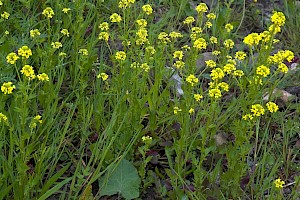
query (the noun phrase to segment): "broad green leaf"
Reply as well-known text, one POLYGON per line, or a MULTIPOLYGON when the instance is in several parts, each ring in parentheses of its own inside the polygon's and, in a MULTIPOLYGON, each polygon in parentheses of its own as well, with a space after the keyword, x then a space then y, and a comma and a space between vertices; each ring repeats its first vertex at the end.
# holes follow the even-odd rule
POLYGON ((100 195, 102 196, 107 195, 111 195, 120 194, 126 199, 131 199, 138 198, 139 196, 139 188, 141 181, 137 171, 135 167, 128 161, 124 159, 116 166, 113 166, 110 171, 109 169, 106 173, 104 177, 100 178, 99 183, 101 189, 100 190, 100 195))

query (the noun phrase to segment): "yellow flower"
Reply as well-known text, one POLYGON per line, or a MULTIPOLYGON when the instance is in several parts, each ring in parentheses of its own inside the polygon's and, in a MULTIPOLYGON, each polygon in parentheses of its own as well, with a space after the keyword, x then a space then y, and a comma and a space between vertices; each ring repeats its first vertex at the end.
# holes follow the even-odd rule
POLYGON ((35 30, 30 30, 30 37, 34 38, 35 36, 39 36, 41 34, 38 29, 33 29, 35 30))
POLYGON ((112 22, 115 23, 113 22, 117 23, 121 22, 122 19, 120 15, 116 13, 113 13, 110 17, 111 22, 112 22))
POLYGON ((152 14, 153 10, 151 6, 152 5, 147 4, 147 5, 142 6, 142 10, 148 15, 152 14))
POLYGON ((244 121, 245 120, 252 120, 253 118, 254 117, 250 114, 247 114, 242 117, 244 121))
POLYGON ((194 17, 190 16, 188 16, 184 21, 183 23, 186 24, 192 24, 194 21, 195 23, 195 21, 194 17))
POLYGON ((242 77, 244 74, 245 73, 241 70, 235 70, 233 73, 234 76, 238 77, 242 77))
POLYGON ((226 39, 224 42, 224 46, 229 49, 232 49, 234 46, 234 42, 230 39, 226 39))
POLYGON ((86 56, 88 55, 88 50, 86 49, 79 49, 78 53, 83 55, 86 56))
POLYGON ((256 74, 259 75, 264 76, 262 77, 267 77, 270 73, 270 69, 267 67, 263 65, 259 66, 258 66, 256 70, 256 74))
POLYGON ((172 31, 169 35, 172 39, 181 38, 184 36, 182 34, 178 32, 172 31))
POLYGON ((227 32, 231 32, 233 29, 233 25, 229 23, 225 25, 225 28, 227 32))
POLYGON ((192 114, 196 111, 192 108, 189 109, 189 114, 192 114))
POLYGON ((124 9, 125 9, 131 6, 131 4, 132 4, 136 1, 134 0, 120 0, 118 6, 119 8, 124 9))
POLYGON ((288 67, 283 63, 279 63, 278 66, 277 70, 280 72, 287 73, 288 71, 288 67))
POLYGON ((100 32, 98 38, 100 40, 108 41, 109 37, 109 33, 107 32, 100 32))
POLYGON ((63 8, 62 11, 63 12, 66 14, 72 9, 68 8, 63 8))
POLYGON ((229 85, 227 83, 223 82, 222 82, 217 85, 218 89, 219 87, 225 91, 228 92, 229 90, 229 85))
POLYGON ((160 34, 159 32, 158 39, 164 44, 168 44, 166 43, 170 42, 170 39, 167 33, 163 32, 161 32, 160 34))
POLYGON ((101 74, 97 75, 97 78, 101 78, 104 82, 105 81, 109 78, 108 74, 104 73, 99 73, 101 74))
POLYGON ((52 48, 57 49, 58 49, 62 47, 62 43, 58 42, 52 42, 51 44, 52 48))
POLYGON ((24 66, 20 72, 24 75, 30 80, 34 79, 35 77, 35 73, 33 67, 29 65, 24 65, 24 66))
POLYGON ((136 22, 140 28, 143 28, 147 26, 147 21, 144 19, 140 19, 136 20, 136 22))
POLYGON ((4 5, 3 4, 2 0, 1 2, 0 0, 0 6, 4 5))
POLYGON ((69 37, 69 33, 67 29, 62 29, 61 32, 62 34, 67 36, 68 37, 69 37))
POLYGON ((205 3, 200 3, 196 8, 196 12, 197 10, 198 14, 200 14, 204 13, 208 11, 208 8, 206 4, 205 3))
POLYGON ((0 122, 4 121, 8 121, 6 120, 8 119, 6 115, 4 115, 1 111, 0 114, 0 122))
POLYGON ((286 183, 279 178, 275 180, 274 183, 276 188, 281 189, 282 189, 284 184, 286 183))
POLYGON ((185 63, 183 61, 177 60, 174 64, 174 66, 178 69, 180 69, 184 67, 185 63))
POLYGON ((15 89, 16 88, 15 85, 12 85, 12 82, 4 82, 1 87, 1 91, 5 94, 11 94, 14 88, 15 89))
POLYGON ((43 73, 42 74, 38 74, 37 77, 40 81, 49 81, 49 78, 47 74, 43 73))
POLYGON ((153 46, 149 46, 145 48, 146 52, 147 52, 153 55, 153 53, 154 55, 156 51, 154 47, 153 46))
POLYGON ((227 64, 223 67, 223 71, 228 74, 232 73, 231 72, 236 70, 236 67, 232 64, 229 63, 227 64))
POLYGON ((54 14, 54 12, 52 8, 50 7, 48 7, 44 9, 42 13, 42 14, 48 18, 52 18, 54 14))
POLYGON ((213 98, 216 98, 217 99, 222 97, 221 91, 220 90, 216 88, 213 88, 209 90, 209 96, 213 98))
POLYGON ((252 105, 250 111, 252 112, 254 116, 259 116, 264 115, 265 111, 265 109, 259 104, 254 104, 256 105, 252 105))
POLYGON ((174 114, 179 114, 177 113, 183 111, 178 107, 174 107, 173 110, 174 114))
POLYGON ((126 58, 126 53, 123 51, 119 51, 117 52, 116 53, 115 57, 117 60, 121 60, 124 61, 126 58))
POLYGON ((271 17, 271 20, 275 25, 282 26, 286 23, 285 22, 286 19, 283 13, 281 12, 277 12, 275 11, 271 17))
POLYGON ((212 60, 209 60, 205 61, 206 65, 211 68, 217 67, 216 66, 216 62, 212 60))
POLYGON ((173 57, 174 59, 179 58, 177 59, 182 60, 183 56, 184 56, 183 51, 176 51, 173 53, 173 57))
POLYGON ((268 102, 266 105, 268 110, 272 113, 275 112, 277 112, 279 108, 278 107, 274 102, 268 102))
POLYGON ((7 59, 7 63, 11 64, 15 64, 16 62, 19 58, 16 53, 12 52, 13 53, 9 53, 6 58, 7 59))
POLYGON ((149 145, 149 143, 150 145, 152 141, 152 137, 150 136, 144 136, 143 135, 142 140, 144 143, 149 145))
POLYGON ((60 51, 59 56, 64 58, 65 57, 68 55, 64 52, 61 52, 60 51))
POLYGON ((4 33, 6 34, 4 35, 9 35, 9 31, 6 30, 4 33))
POLYGON ((188 45, 187 45, 185 45, 180 48, 186 51, 191 49, 190 48, 188 45))
POLYGON ((235 53, 235 59, 240 60, 241 61, 245 59, 246 55, 246 53, 242 51, 239 51, 235 53))
POLYGON ((28 59, 29 57, 30 55, 31 57, 32 53, 31 49, 27 46, 22 46, 22 47, 18 49, 18 55, 24 57, 28 59))
POLYGON ((199 79, 198 81, 198 77, 197 79, 194 75, 190 74, 186 79, 187 82, 191 84, 191 86, 194 86, 194 84, 198 83, 199 79))
POLYGON ((35 121, 39 121, 37 122, 42 123, 42 119, 41 121, 42 116, 38 115, 37 115, 33 118, 35 121))
POLYGON ((207 44, 204 38, 199 38, 195 40, 193 46, 195 48, 200 50, 205 49, 206 49, 207 45, 207 44))
POLYGON ((216 50, 212 52, 212 55, 217 56, 220 54, 221 54, 221 52, 217 50, 216 50))
POLYGON ((212 36, 211 38, 210 36, 210 42, 216 44, 218 43, 218 41, 216 37, 212 36))
POLYGON ((212 27, 212 23, 208 21, 205 23, 205 25, 207 28, 211 28, 212 27))
POLYGON ((221 79, 225 76, 224 72, 221 68, 217 68, 212 70, 210 75, 213 81, 214 80, 221 79))
POLYGON ((244 39, 243 42, 247 45, 251 46, 256 45, 258 45, 260 41, 262 38, 260 34, 256 33, 250 33, 252 34, 248 34, 244 39))
POLYGON ((144 70, 146 72, 148 72, 150 70, 150 66, 146 63, 142 63, 140 66, 140 68, 144 70))
POLYGON ((106 22, 104 22, 99 25, 100 30, 104 31, 108 31, 109 29, 109 24, 106 22))
POLYGON ((216 19, 216 15, 214 13, 210 13, 206 15, 207 18, 212 20, 216 19))
POLYGON ((200 101, 203 97, 202 95, 198 94, 194 94, 194 98, 196 101, 200 101))
POLYGON ((9 13, 4 11, 1 15, 1 17, 7 20, 9 18, 10 14, 9 13))

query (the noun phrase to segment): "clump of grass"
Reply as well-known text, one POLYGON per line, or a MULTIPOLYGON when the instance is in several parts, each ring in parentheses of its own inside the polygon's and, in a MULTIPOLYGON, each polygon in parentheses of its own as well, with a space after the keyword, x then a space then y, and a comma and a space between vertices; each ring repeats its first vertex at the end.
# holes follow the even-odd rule
MULTIPOLYGON (((218 9, 227 9, 226 18, 203 3, 196 6, 192 14, 170 29, 154 23, 157 6, 153 4, 139 5, 136 1, 101 2, 93 3, 80 0, 75 2, 39 3, 34 0, 12 4, 3 1, 1 19, 3 23, 1 45, 1 69, 0 120, 1 124, 0 147, 2 153, 0 166, 1 198, 14 199, 45 199, 51 196, 61 198, 100 198, 102 185, 97 182, 124 158, 135 164, 142 179, 141 194, 145 193, 148 187, 154 187, 159 197, 200 199, 209 198, 262 198, 267 192, 270 198, 283 197, 282 189, 289 180, 289 172, 281 161, 287 158, 284 153, 270 155, 277 147, 277 140, 272 135, 272 124, 282 118, 280 126, 284 126, 284 110, 279 110, 273 91, 290 73, 286 63, 292 61, 294 54, 291 50, 274 50, 278 35, 285 23, 285 15, 281 12, 274 12, 269 25, 264 32, 249 34, 241 40, 234 30, 238 27, 229 22, 231 0, 223 7, 218 3, 218 9), (201 54, 211 52, 212 59, 206 60, 204 66, 197 66, 201 54), (101 15, 101 9, 108 5, 112 6, 112 12, 107 16, 101 15), (268 92, 267 102, 263 100, 268 92)), ((288 129, 291 133, 282 133, 286 143, 296 124, 291 124, 288 129)), ((178 21, 182 13, 174 16, 178 21)), ((290 197, 296 196, 296 192, 291 192, 290 197)))

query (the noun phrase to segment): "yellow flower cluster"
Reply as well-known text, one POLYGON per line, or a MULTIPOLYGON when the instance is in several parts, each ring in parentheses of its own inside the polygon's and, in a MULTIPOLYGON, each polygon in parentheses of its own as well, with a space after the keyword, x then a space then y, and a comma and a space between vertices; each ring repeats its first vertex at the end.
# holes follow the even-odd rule
POLYGON ((285 23, 286 18, 285 17, 283 13, 281 12, 277 12, 275 11, 271 17, 271 21, 274 22, 272 23, 278 26, 283 26, 285 23))
POLYGON ((269 67, 263 65, 259 65, 261 66, 258 66, 256 70, 256 74, 262 76, 262 77, 266 77, 270 74, 270 70, 269 67))
POLYGON ((134 4, 135 2, 135 0, 120 0, 118 6, 119 8, 124 9, 125 9, 131 6, 131 4, 134 4))
POLYGON ((206 65, 211 68, 215 68, 216 66, 216 62, 213 60, 209 60, 205 61, 206 65))
POLYGON ((177 59, 182 60, 183 56, 184 56, 183 51, 176 51, 173 53, 173 57, 174 59, 179 58, 177 59))
POLYGON ((38 80, 43 81, 49 81, 49 78, 47 74, 45 73, 41 73, 43 74, 38 74, 37 76, 38 80))
POLYGON ((184 21, 183 23, 186 24, 193 24, 191 23, 195 22, 195 18, 191 16, 188 16, 184 21))
POLYGON ((197 80, 199 79, 194 76, 196 75, 190 74, 186 79, 187 82, 190 83, 191 86, 193 86, 197 83, 198 83, 199 80, 197 80))
POLYGON ((126 58, 126 53, 123 51, 120 51, 116 52, 115 58, 118 60, 124 61, 126 58))
POLYGON ((18 55, 26 58, 27 60, 32 54, 32 53, 31 49, 27 46, 22 46, 22 47, 18 49, 18 55))
POLYGON ((67 29, 62 29, 61 32, 62 34, 68 37, 69 37, 69 33, 67 29))
POLYGON ((276 188, 281 189, 282 189, 284 184, 286 183, 279 178, 275 180, 274 183, 276 188))
POLYGON ((180 108, 176 106, 176 107, 173 108, 174 115, 175 114, 179 114, 177 113, 182 111, 182 109, 180 109, 180 108))
POLYGON ((195 48, 199 50, 205 50, 207 48, 207 44, 205 39, 203 38, 199 38, 195 40, 193 46, 195 48))
POLYGON ((152 141, 152 137, 150 136, 144 136, 143 135, 142 140, 145 144, 150 144, 152 141))
POLYGON ((62 47, 62 43, 58 42, 52 42, 51 44, 52 48, 57 49, 58 49, 62 47))
POLYGON ((86 49, 79 49, 78 53, 82 55, 87 56, 88 54, 88 50, 86 49))
POLYGON ((233 29, 233 25, 229 23, 225 25, 225 28, 227 32, 231 32, 233 29))
POLYGON ((148 44, 149 42, 147 38, 148 36, 148 32, 145 28, 141 27, 143 28, 138 29, 136 33, 137 37, 135 43, 138 45, 148 44))
POLYGON ((72 9, 68 8, 63 8, 62 11, 62 12, 66 14, 72 9))
POLYGON ((224 42, 224 46, 229 49, 232 49, 234 46, 234 42, 230 39, 226 39, 224 42))
POLYGON ((117 23, 121 22, 122 18, 119 14, 115 13, 113 13, 110 17, 111 22, 113 23, 117 23))
POLYGON ((42 13, 42 14, 48 18, 52 18, 54 14, 54 12, 52 8, 50 7, 48 7, 44 9, 42 13))
POLYGON ((4 82, 1 87, 1 91, 5 94, 11 94, 14 88, 15 89, 16 88, 15 85, 14 86, 12 82, 4 82))
POLYGON ((8 119, 6 115, 4 115, 1 111, 0 114, 0 122, 4 121, 8 121, 6 120, 8 119))
POLYGON ((4 11, 1 15, 1 17, 7 20, 9 18, 10 14, 9 13, 4 11))
POLYGON ((212 20, 216 19, 216 15, 214 13, 210 13, 206 15, 207 18, 211 20, 212 20))
POLYGON ((40 124, 44 121, 41 120, 42 116, 38 115, 36 115, 33 119, 29 126, 31 128, 35 128, 37 125, 37 123, 41 123, 40 124))
POLYGON ((169 35, 172 39, 181 38, 184 36, 182 34, 178 32, 172 31, 169 35))
POLYGON ((19 56, 17 56, 17 54, 13 52, 11 53, 9 53, 6 58, 7 59, 7 63, 11 64, 15 64, 16 62, 19 58, 19 56))
POLYGON ((203 97, 202 95, 198 94, 194 94, 194 98, 196 101, 200 101, 203 97))
POLYGON ((136 20, 137 25, 141 28, 145 28, 147 25, 147 21, 144 19, 140 19, 136 20))
POLYGON ((158 39, 159 39, 161 43, 166 44, 171 41, 170 40, 170 39, 168 34, 164 32, 160 32, 159 36, 158 34, 158 39))
POLYGON ((101 73, 97 75, 97 78, 101 78, 104 82, 105 81, 109 78, 108 74, 105 73, 101 73))
POLYGON ((259 116, 264 115, 265 111, 265 109, 259 104, 256 104, 252 105, 250 110, 253 114, 255 116, 259 116))
POLYGON ((20 72, 30 80, 34 79, 36 77, 35 74, 33 67, 29 65, 25 65, 20 72))
POLYGON ((279 108, 278 107, 274 102, 268 102, 266 105, 268 110, 272 113, 277 112, 279 108))
POLYGON ((142 6, 142 10, 148 15, 152 14, 153 10, 151 6, 152 5, 147 4, 142 6))
POLYGON ((174 67, 177 67, 175 68, 180 69, 184 67, 185 63, 183 61, 179 60, 178 60, 174 63, 174 67))
POLYGON ((200 14, 204 13, 208 11, 208 8, 206 4, 205 3, 201 3, 196 7, 196 11, 200 14))
POLYGON ((35 36, 39 36, 41 34, 38 29, 32 29, 34 30, 30 30, 30 37, 34 38, 35 36))
POLYGON ((99 41, 100 40, 103 40, 107 42, 109 39, 109 33, 105 31, 104 32, 100 32, 98 36, 99 41))
POLYGON ((246 53, 242 51, 239 51, 235 53, 235 59, 240 60, 241 61, 245 59, 247 55, 246 54, 246 53))
POLYGON ((212 80, 216 80, 221 79, 225 76, 224 71, 220 68, 216 68, 212 70, 210 75, 212 79, 212 80))

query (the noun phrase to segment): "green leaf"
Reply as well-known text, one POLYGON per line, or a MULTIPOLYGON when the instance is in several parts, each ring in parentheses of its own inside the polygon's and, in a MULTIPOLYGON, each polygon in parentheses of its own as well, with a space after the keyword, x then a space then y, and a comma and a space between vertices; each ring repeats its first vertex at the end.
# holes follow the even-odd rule
POLYGON ((101 189, 100 190, 100 194, 101 196, 108 195, 114 195, 119 193, 120 194, 126 199, 131 199, 138 198, 139 196, 139 188, 141 181, 137 171, 135 167, 128 161, 124 159, 118 164, 119 163, 115 164, 118 166, 113 166, 106 173, 104 177, 100 178, 99 183, 101 189))

